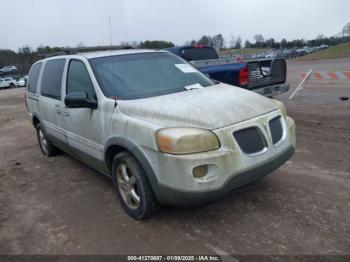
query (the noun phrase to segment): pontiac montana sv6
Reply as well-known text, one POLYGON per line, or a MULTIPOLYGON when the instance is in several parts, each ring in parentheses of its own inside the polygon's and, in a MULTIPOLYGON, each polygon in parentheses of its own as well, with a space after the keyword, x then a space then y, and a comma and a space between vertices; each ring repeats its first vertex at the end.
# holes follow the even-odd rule
POLYGON ((47 58, 37 62, 31 68, 27 86, 26 101, 31 121, 36 129, 41 152, 48 157, 56 155, 60 150, 64 151, 112 179, 118 197, 125 211, 134 218, 141 219, 152 216, 162 204, 177 205, 190 205, 211 201, 236 188, 240 187, 264 177, 284 163, 292 156, 295 146, 295 123, 287 114, 284 106, 279 102, 246 90, 213 81, 184 60, 167 51, 135 50, 119 50, 114 51, 87 53, 47 58))

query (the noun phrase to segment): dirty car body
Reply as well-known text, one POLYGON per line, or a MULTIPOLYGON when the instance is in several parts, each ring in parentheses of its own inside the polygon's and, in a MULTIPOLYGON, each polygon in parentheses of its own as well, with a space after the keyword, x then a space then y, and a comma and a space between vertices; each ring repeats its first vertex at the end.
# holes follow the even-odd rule
POLYGON ((262 178, 275 170, 292 156, 295 146, 295 129, 294 122, 286 113, 284 106, 279 102, 240 88, 213 82, 186 61, 166 51, 128 50, 91 53, 56 57, 43 60, 33 65, 28 81, 26 99, 31 120, 38 130, 39 143, 43 149, 43 140, 66 152, 114 180, 123 206, 128 214, 138 219, 149 217, 152 212, 147 213, 145 205, 149 198, 143 200, 143 195, 152 194, 158 203, 173 205, 191 205, 210 201, 218 198, 232 190, 262 178), (126 196, 136 192, 134 205, 127 203, 122 192, 124 184, 119 185, 116 173, 122 165, 129 165, 130 172, 141 172, 145 177, 136 179, 140 184, 126 191, 126 196), (59 61, 60 67, 54 67, 56 72, 61 71, 60 76, 56 77, 60 89, 55 96, 48 94, 46 85, 53 85, 52 75, 46 76, 48 68, 59 61), (138 212, 137 199, 142 202, 142 210, 138 212), (151 194, 146 190, 149 183, 151 194), (125 160, 125 153, 130 157, 125 160), (79 78, 73 75, 80 73, 79 78), (84 81, 82 71, 86 76, 84 81))

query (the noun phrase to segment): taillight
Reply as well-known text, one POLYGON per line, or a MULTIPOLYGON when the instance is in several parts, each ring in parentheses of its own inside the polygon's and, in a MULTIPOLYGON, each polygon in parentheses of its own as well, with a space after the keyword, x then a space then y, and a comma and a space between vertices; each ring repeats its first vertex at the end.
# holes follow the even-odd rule
POLYGON ((239 71, 239 85, 243 86, 248 85, 249 81, 249 72, 247 67, 243 68, 239 71))
POLYGON ((193 45, 193 48, 204 48, 204 45, 200 44, 195 44, 197 45, 193 45))
POLYGON ((24 96, 25 104, 27 111, 29 111, 27 101, 27 94, 26 92, 24 96))

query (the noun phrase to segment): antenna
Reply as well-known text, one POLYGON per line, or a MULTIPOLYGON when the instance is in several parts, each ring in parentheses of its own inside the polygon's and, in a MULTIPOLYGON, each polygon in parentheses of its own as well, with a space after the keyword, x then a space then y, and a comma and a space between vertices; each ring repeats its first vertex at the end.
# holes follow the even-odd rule
POLYGON ((109 15, 109 28, 110 42, 110 46, 112 52, 112 39, 111 24, 111 18, 109 15))

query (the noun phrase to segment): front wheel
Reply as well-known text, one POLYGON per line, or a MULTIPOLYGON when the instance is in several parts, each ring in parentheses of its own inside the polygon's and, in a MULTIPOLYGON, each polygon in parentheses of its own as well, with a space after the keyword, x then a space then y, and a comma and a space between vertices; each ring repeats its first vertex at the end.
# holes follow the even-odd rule
POLYGON ((139 220, 149 218, 156 214, 160 209, 160 205, 155 197, 149 182, 143 169, 137 160, 132 155, 127 152, 123 152, 116 155, 113 160, 112 171, 114 186, 117 195, 126 213, 135 219, 139 220))
POLYGON ((14 88, 16 86, 12 83, 10 83, 9 88, 14 88))

